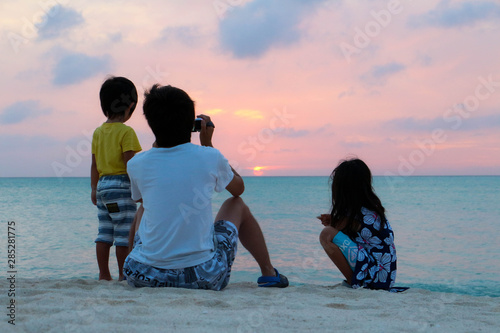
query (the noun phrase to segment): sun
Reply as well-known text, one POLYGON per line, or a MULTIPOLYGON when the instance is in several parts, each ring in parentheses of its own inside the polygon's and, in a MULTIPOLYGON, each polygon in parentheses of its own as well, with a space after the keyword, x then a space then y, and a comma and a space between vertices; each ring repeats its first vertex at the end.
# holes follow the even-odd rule
POLYGON ((256 166, 253 168, 253 172, 255 176, 262 176, 263 174, 263 170, 265 167, 256 166))

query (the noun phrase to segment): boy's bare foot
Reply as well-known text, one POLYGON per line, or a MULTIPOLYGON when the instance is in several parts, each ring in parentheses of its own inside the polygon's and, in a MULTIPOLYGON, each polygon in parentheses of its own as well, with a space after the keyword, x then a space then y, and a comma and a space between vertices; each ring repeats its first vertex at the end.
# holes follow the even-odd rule
POLYGON ((113 280, 111 276, 109 275, 107 275, 99 274, 99 280, 105 280, 109 281, 113 280))

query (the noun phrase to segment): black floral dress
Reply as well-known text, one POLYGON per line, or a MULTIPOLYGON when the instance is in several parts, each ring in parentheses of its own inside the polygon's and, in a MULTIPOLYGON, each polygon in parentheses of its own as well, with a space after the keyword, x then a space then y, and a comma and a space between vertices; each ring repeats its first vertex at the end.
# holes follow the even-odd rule
POLYGON ((382 289, 397 292, 406 290, 406 287, 393 287, 396 279, 397 261, 396 250, 394 242, 394 234, 392 228, 386 219, 382 226, 381 217, 374 212, 363 207, 361 210, 361 215, 362 219, 361 228, 354 240, 358 247, 357 259, 351 284, 354 289, 365 287, 371 289, 382 289))

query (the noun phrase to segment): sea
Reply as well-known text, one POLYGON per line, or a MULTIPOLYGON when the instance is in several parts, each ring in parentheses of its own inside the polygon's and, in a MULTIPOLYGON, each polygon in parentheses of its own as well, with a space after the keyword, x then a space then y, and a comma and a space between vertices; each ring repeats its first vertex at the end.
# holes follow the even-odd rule
MULTIPOLYGON (((396 285, 433 291, 480 296, 500 297, 500 176, 422 176, 394 177, 374 176, 374 188, 386 209, 388 218, 394 231, 398 258, 398 268, 396 285)), ((95 241, 98 225, 96 208, 90 201, 90 178, 0 178, 0 256, 3 268, 0 272, 2 281, 11 269, 7 265, 13 254, 8 244, 15 244, 15 271, 19 279, 98 279, 98 272, 95 254, 95 241)), ((343 277, 326 255, 319 244, 318 237, 323 227, 316 216, 330 211, 331 197, 328 177, 245 177, 246 190, 242 196, 259 222, 265 236, 273 265, 289 278, 291 284, 335 285, 342 282, 343 277)), ((260 272, 252 257, 240 244, 231 277, 231 282, 256 281, 260 272)), ((229 194, 217 193, 212 201, 214 215, 229 194)), ((117 279, 116 259, 112 249, 110 260, 111 274, 117 279)))

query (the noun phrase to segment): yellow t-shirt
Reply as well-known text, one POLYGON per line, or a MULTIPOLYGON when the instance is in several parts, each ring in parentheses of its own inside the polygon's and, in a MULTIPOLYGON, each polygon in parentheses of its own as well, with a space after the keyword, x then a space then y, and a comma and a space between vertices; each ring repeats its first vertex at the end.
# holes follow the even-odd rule
POLYGON ((123 160, 123 153, 129 151, 140 152, 142 149, 135 132, 132 128, 120 122, 114 123, 104 123, 94 131, 92 142, 92 152, 95 156, 97 168, 100 177, 108 175, 114 175, 127 174, 126 166, 123 160))

